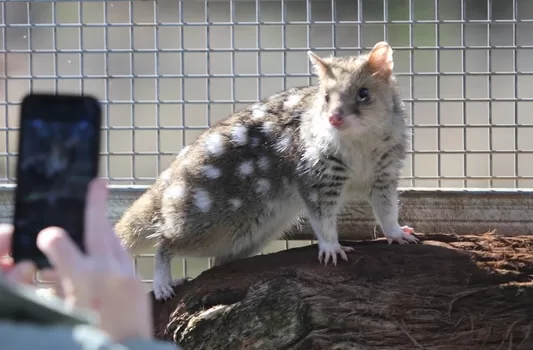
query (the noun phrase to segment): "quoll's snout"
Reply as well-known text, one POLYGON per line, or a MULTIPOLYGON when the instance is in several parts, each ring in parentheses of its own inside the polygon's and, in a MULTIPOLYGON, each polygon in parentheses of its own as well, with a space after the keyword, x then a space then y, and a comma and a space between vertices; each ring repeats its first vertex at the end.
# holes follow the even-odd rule
POLYGON ((329 117, 329 121, 331 125, 338 128, 344 126, 344 118, 342 114, 337 112, 330 115, 332 116, 329 117))

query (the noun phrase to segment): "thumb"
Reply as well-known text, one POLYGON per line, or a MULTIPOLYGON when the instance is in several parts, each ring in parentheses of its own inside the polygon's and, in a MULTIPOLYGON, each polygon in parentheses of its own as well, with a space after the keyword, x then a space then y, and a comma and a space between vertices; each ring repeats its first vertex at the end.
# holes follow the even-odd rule
POLYGON ((108 258, 112 257, 112 246, 108 244, 110 233, 113 231, 107 216, 107 203, 108 189, 105 181, 101 179, 94 179, 89 185, 87 193, 85 209, 85 219, 84 236, 87 254, 100 256, 108 258))
POLYGON ((35 265, 31 262, 26 261, 18 263, 11 268, 5 273, 4 278, 9 282, 13 283, 30 284, 28 285, 34 284, 34 278, 36 270, 35 265))

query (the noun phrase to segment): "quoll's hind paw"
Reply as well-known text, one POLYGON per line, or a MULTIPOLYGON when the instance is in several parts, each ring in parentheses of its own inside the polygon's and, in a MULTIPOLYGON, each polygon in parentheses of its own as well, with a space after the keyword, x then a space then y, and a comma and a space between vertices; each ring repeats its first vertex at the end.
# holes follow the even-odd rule
POLYGON ((339 254, 343 260, 347 261, 348 259, 346 252, 354 251, 353 247, 342 246, 338 243, 319 243, 319 248, 318 259, 320 263, 324 263, 324 265, 327 265, 331 258, 332 263, 336 266, 337 262, 337 254, 339 254))
POLYGON ((396 242, 400 244, 419 243, 419 239, 415 236, 413 234, 415 233, 414 229, 408 226, 404 226, 397 230, 397 231, 390 234, 385 234, 385 238, 386 237, 389 244, 396 242))

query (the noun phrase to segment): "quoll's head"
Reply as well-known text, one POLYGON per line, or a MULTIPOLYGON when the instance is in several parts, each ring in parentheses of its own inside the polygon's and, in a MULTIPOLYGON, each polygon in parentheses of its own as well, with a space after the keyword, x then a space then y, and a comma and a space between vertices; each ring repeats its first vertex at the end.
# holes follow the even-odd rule
POLYGON ((396 94, 395 80, 392 75, 393 65, 392 49, 387 42, 378 42, 369 53, 358 57, 351 56, 345 57, 335 57, 321 58, 309 50, 308 55, 319 78, 320 96, 319 106, 323 120, 327 122, 328 127, 343 133, 356 134, 368 133, 372 129, 383 127, 391 124, 394 101, 394 94, 396 94))

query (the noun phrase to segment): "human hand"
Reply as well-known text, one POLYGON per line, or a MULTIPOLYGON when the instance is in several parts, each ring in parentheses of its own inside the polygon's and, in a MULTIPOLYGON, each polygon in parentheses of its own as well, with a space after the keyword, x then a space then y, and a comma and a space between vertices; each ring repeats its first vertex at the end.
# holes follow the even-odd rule
MULTIPOLYGON (((64 230, 56 227, 49 227, 39 233, 37 241, 38 247, 47 257, 55 269, 41 271, 42 278, 53 285, 54 294, 63 298, 68 306, 75 308, 89 309, 99 316, 99 327, 106 332, 117 342, 130 338, 139 338, 150 339, 153 335, 151 304, 142 284, 136 276, 131 258, 120 244, 107 217, 107 186, 103 180, 95 180, 89 185, 86 204, 84 237, 87 254, 82 253, 64 230)), ((0 224, 0 268, 3 272, 3 278, 9 282, 28 284, 35 284, 34 274, 36 270, 34 264, 26 261, 14 264, 12 258, 7 256, 11 251, 11 242, 14 226, 7 224, 0 224)))
POLYGON ((13 226, 9 224, 0 224, 0 269, 3 273, 2 278, 8 282, 19 283, 30 285, 34 284, 35 280, 34 278, 35 268, 31 262, 24 261, 14 265, 13 259, 9 255, 11 252, 11 243, 13 231, 13 226))
POLYGON ((107 217, 107 199, 108 191, 105 181, 96 179, 90 184, 87 195, 84 232, 86 253, 82 253, 64 230, 56 227, 49 227, 40 232, 37 239, 37 245, 50 261, 57 276, 56 294, 62 295, 67 305, 78 308, 90 309, 99 316, 99 327, 110 335, 114 341, 119 342, 127 338, 139 338, 150 339, 153 335, 151 304, 140 280, 136 277, 131 258, 121 245, 107 217))

